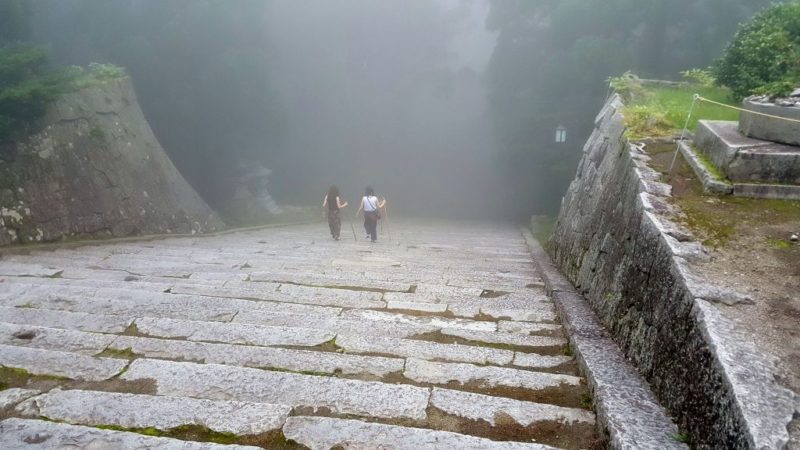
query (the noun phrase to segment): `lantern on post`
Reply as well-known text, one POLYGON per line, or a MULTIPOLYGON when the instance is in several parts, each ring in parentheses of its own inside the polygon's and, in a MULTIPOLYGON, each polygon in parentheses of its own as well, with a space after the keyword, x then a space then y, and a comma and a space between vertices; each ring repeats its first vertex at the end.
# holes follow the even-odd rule
POLYGON ((555 138, 555 142, 558 143, 565 143, 566 141, 566 129, 563 125, 559 125, 556 130, 555 138))

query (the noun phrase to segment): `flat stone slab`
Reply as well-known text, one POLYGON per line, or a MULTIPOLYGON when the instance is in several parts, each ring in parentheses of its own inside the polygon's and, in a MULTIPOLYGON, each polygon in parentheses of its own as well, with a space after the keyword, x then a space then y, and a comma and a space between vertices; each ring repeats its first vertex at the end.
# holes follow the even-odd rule
POLYGON ((106 449, 144 449, 167 450, 257 450, 258 447, 192 442, 160 437, 152 437, 134 433, 106 430, 88 427, 43 421, 11 418, 0 422, 0 448, 9 449, 54 450, 77 449, 95 450, 106 449))
POLYGON ((448 328, 490 332, 496 330, 496 325, 494 322, 480 321, 475 321, 463 319, 452 319, 433 316, 413 316, 379 311, 365 310, 349 310, 342 313, 341 318, 374 321, 380 321, 392 323, 425 326, 431 326, 435 328, 448 328))
POLYGON ((378 292, 385 291, 406 292, 410 290, 411 285, 406 283, 389 282, 376 280, 360 279, 355 279, 349 280, 338 277, 311 276, 304 273, 282 274, 271 272, 254 272, 250 274, 249 281, 256 282, 264 282, 283 283, 313 287, 331 287, 361 291, 373 290, 378 292))
POLYGON ((400 310, 414 311, 430 313, 445 313, 448 309, 448 305, 445 303, 435 303, 398 301, 389 301, 385 304, 387 309, 400 310))
POLYGON ((289 417, 283 429, 284 436, 313 450, 328 450, 332 448, 338 448, 355 450, 378 449, 407 450, 436 450, 447 449, 470 450, 556 450, 552 447, 533 443, 501 442, 449 432, 371 423, 359 421, 319 417, 301 417, 289 417))
POLYGON ((458 329, 448 328, 442 328, 441 333, 445 335, 458 337, 472 341, 494 344, 500 344, 530 347, 546 347, 563 346, 567 343, 566 339, 557 337, 525 335, 516 333, 488 332, 458 329))
POLYGON ((120 377, 125 380, 153 379, 156 383, 158 395, 185 396, 223 400, 239 400, 291 405, 295 407, 326 408, 336 413, 395 419, 405 418, 421 420, 426 418, 426 410, 430 393, 428 389, 419 387, 325 377, 207 364, 181 363, 140 359, 132 362, 129 369, 120 377))
POLYGON ((258 403, 187 398, 76 390, 56 390, 37 396, 17 406, 16 410, 23 414, 78 425, 112 425, 128 428, 145 428, 152 427, 163 431, 186 425, 202 426, 214 431, 239 435, 253 435, 279 430, 283 425, 291 410, 290 406, 258 403))
POLYGON ((248 346, 147 338, 127 336, 120 336, 108 347, 122 352, 128 350, 138 355, 154 358, 272 369, 330 374, 340 372, 344 374, 369 375, 383 377, 392 373, 402 372, 405 363, 404 359, 372 356, 364 356, 304 350, 248 346))
POLYGON ((800 107, 794 106, 783 106, 761 102, 753 98, 743 100, 744 111, 740 113, 739 129, 745 136, 796 146, 800 146, 800 122, 800 107), (754 113, 760 113, 787 118, 792 120, 783 120, 754 113))
POLYGON ((382 308, 386 306, 385 302, 381 301, 381 294, 373 292, 361 292, 338 289, 331 289, 290 285, 282 285, 270 283, 259 283, 245 282, 232 284, 228 283, 223 287, 203 285, 186 284, 182 283, 172 288, 172 292, 179 294, 187 294, 211 296, 217 297, 286 302, 293 303, 325 306, 371 308, 382 308), (273 289, 265 289, 260 286, 268 285, 273 289))
POLYGON ((347 351, 357 353, 368 353, 387 354, 415 358, 467 362, 481 364, 505 365, 511 363, 514 356, 512 351, 462 345, 444 344, 432 342, 370 336, 337 335, 336 343, 347 351))
POLYGON ((344 334, 379 336, 403 338, 434 331, 438 329, 435 325, 420 323, 403 323, 387 321, 371 320, 349 316, 345 317, 316 317, 308 315, 271 313, 260 311, 242 311, 233 318, 233 323, 247 323, 263 325, 314 328, 344 334))
POLYGON ((27 399, 41 393, 41 391, 34 389, 12 388, 0 391, 0 409, 10 408, 27 399))
POLYGON ((565 356, 550 356, 531 353, 516 352, 512 364, 519 367, 532 368, 553 368, 569 362, 573 360, 573 357, 565 356))
POLYGON ((114 316, 98 314, 81 313, 33 308, 0 307, 0 321, 13 324, 43 326, 54 328, 69 329, 83 331, 105 333, 121 333, 127 329, 134 320, 130 317, 114 316))
POLYGON ((63 377, 75 380, 90 381, 102 381, 108 379, 121 372, 127 365, 129 361, 110 358, 91 357, 79 354, 5 345, 0 345, 0 366, 22 369, 34 375, 39 375, 63 377))
POLYGON ((63 268, 46 267, 38 264, 2 262, 0 265, 0 276, 33 277, 51 278, 58 276, 63 272, 63 268))
POLYGON ((589 411, 546 404, 523 401, 453 390, 433 388, 431 399, 431 405, 449 414, 472 420, 484 420, 493 426, 497 426, 497 420, 500 415, 511 417, 518 424, 525 427, 542 422, 555 422, 567 425, 579 423, 594 425, 594 414, 589 411))
POLYGON ((404 375, 408 378, 421 383, 444 384, 451 382, 457 382, 461 384, 478 383, 482 388, 506 387, 536 390, 565 386, 579 386, 581 381, 578 377, 567 375, 544 373, 507 368, 487 366, 480 366, 462 363, 447 363, 427 361, 418 359, 407 359, 404 375))
POLYGON ((191 341, 220 342, 235 344, 270 346, 276 345, 313 347, 333 340, 335 333, 322 330, 293 327, 281 327, 213 322, 189 321, 170 319, 143 318, 136 320, 135 324, 139 332, 148 336, 186 339, 191 341))
POLYGON ((501 320, 498 323, 498 331, 503 332, 528 334, 545 333, 561 330, 564 328, 559 324, 524 322, 501 320))
POLYGON ((0 344, 19 346, 83 354, 91 356, 101 352, 116 338, 112 335, 102 334, 33 326, 10 324, 0 322, 0 344))

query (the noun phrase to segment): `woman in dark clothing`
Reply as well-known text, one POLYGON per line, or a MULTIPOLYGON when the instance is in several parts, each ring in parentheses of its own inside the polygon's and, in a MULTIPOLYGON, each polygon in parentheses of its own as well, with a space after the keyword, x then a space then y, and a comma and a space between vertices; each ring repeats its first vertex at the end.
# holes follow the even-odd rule
POLYGON ((325 208, 327 213, 327 218, 331 234, 335 240, 339 240, 341 227, 340 209, 348 206, 348 202, 341 202, 339 190, 336 185, 332 185, 325 197, 323 203, 323 208, 325 208))
POLYGON ((377 238, 377 222, 380 218, 380 209, 384 208, 386 201, 382 196, 379 200, 375 195, 373 188, 368 186, 365 190, 365 195, 362 200, 356 215, 363 210, 364 212, 364 226, 369 237, 370 237, 372 242, 376 242, 377 238))

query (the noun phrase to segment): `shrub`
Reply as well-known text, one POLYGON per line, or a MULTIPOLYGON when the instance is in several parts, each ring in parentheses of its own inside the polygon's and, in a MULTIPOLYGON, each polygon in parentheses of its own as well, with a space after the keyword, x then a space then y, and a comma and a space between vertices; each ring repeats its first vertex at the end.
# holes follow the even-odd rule
POLYGON ((713 87, 716 83, 716 79, 713 74, 711 70, 698 69, 696 68, 680 72, 685 80, 691 83, 705 87, 713 87))
POLYGON ((71 76, 66 70, 55 70, 50 66, 48 51, 41 47, 26 45, 13 45, 0 48, 0 140, 5 140, 16 130, 24 128, 44 113, 46 105, 56 99, 69 89, 71 76))
POLYGON ((788 84, 794 86, 800 83, 800 0, 793 0, 789 3, 773 5, 755 16, 751 22, 742 25, 725 51, 724 56, 716 62, 713 71, 719 83, 730 88, 737 100, 754 93, 777 94, 784 92, 788 84))
POLYGON ((638 101, 642 99, 645 95, 645 90, 639 77, 631 72, 629 71, 618 77, 613 77, 608 80, 611 88, 622 97, 623 100, 627 103, 638 101))

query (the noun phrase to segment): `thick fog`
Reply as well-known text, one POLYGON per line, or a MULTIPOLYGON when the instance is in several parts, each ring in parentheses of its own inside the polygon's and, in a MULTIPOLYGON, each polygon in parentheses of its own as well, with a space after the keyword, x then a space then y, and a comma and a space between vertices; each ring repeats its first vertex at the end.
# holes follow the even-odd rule
POLYGON ((494 36, 482 27, 489 7, 483 2, 447 2, 350 0, 342 2, 318 0, 300 2, 285 0, 273 4, 267 22, 275 70, 274 84, 281 87, 279 96, 286 107, 287 128, 275 186, 280 196, 296 201, 317 200, 329 183, 337 183, 347 198, 356 200, 368 183, 388 197, 397 211, 473 216, 477 204, 486 205, 495 186, 492 145, 482 76, 492 51, 494 36))
POLYGON ((430 216, 524 219, 532 214, 554 214, 575 170, 584 143, 608 91, 608 78, 630 70, 649 78, 680 79, 680 70, 708 67, 721 53, 740 23, 747 20, 770 0, 562 0, 557 2, 525 0, 47 0, 30 1, 9 0, 17 17, 10 37, 49 45, 56 62, 64 65, 109 62, 125 67, 132 78, 141 105, 158 139, 187 180, 218 211, 227 207, 245 170, 264 166, 273 171, 268 189, 281 204, 318 205, 331 182, 340 185, 344 199, 356 202, 368 184, 388 198, 390 212, 430 216), (567 130, 567 142, 555 143, 553 133, 561 125, 567 130))

